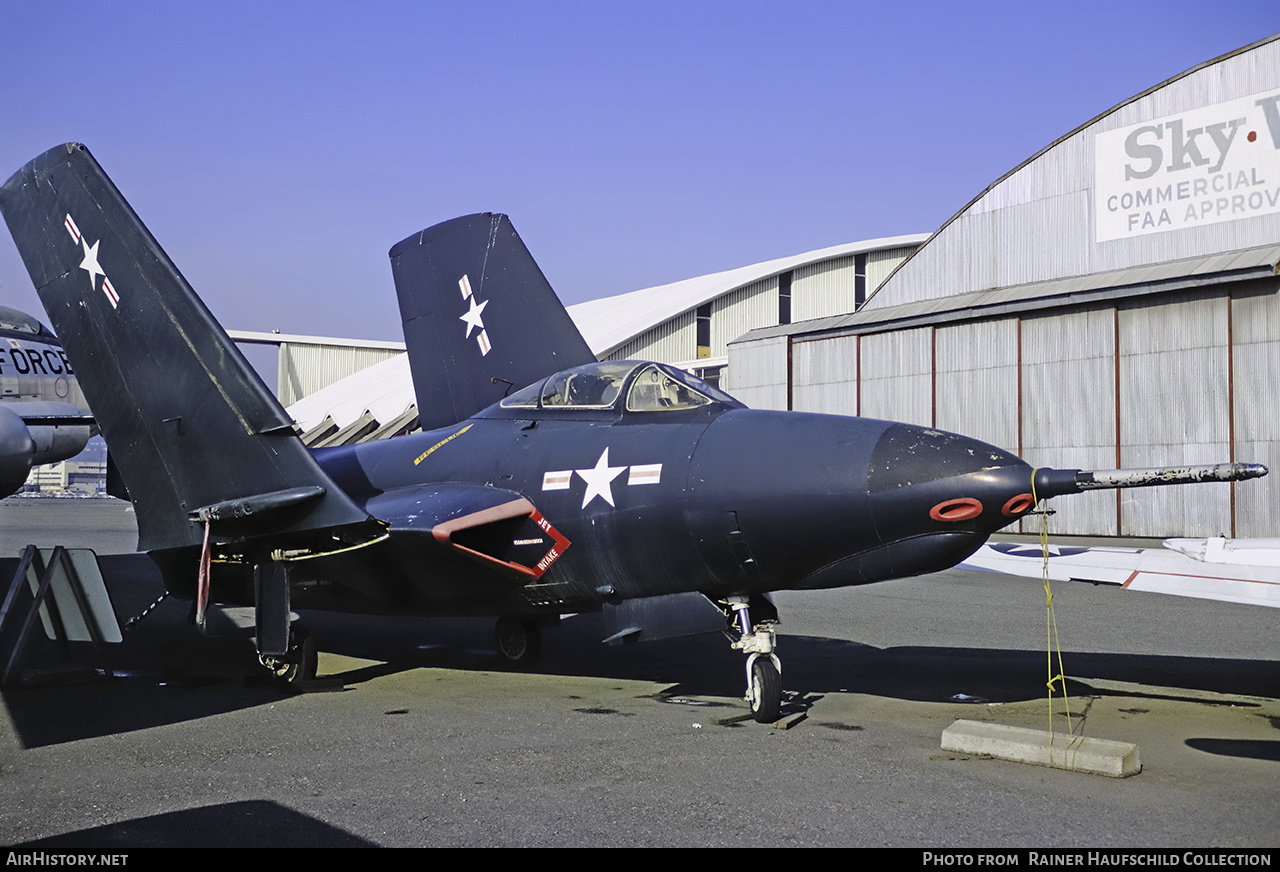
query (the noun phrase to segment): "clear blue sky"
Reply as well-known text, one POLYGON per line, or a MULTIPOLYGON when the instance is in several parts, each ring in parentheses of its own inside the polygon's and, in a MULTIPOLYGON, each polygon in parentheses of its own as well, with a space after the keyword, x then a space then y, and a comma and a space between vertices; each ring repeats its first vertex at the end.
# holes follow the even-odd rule
MULTIPOLYGON (((565 302, 582 301, 858 239, 934 230, 992 181, 1055 139, 1111 106, 1196 64, 1280 31, 1279 2, 866 3, 468 2, 26 2, 4 0, 0 13, 4 44, 0 113, 0 178, 58 142, 85 142, 226 327, 398 340, 401 332, 386 252, 398 240, 439 221, 478 210, 507 212, 565 302)), ((43 314, 8 233, 0 237, 0 303, 43 314)))

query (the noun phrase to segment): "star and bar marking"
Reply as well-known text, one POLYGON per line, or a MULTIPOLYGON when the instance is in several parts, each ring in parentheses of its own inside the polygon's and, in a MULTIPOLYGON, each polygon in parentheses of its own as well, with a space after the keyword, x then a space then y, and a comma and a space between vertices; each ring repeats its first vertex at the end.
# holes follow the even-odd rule
POLYGON ((609 450, 606 446, 594 467, 587 469, 558 470, 544 472, 542 491, 570 490, 575 473, 587 484, 581 507, 585 509, 598 496, 611 506, 615 506, 612 488, 614 481, 625 471, 629 470, 626 486, 660 484, 662 463, 655 464, 610 466, 609 450))
POLYGON ((458 283, 464 301, 469 303, 469 310, 458 318, 466 324, 466 338, 470 338, 474 329, 479 331, 476 337, 482 356, 486 356, 492 348, 482 318, 482 314, 489 301, 477 303, 477 299, 473 294, 468 275, 464 274, 458 283))
MULTIPOLYGON (((1022 543, 991 543, 990 547, 994 550, 1011 557, 1025 557, 1037 559, 1043 559, 1044 549, 1040 544, 1022 543)), ((1050 543, 1047 548, 1050 557, 1071 556, 1087 552, 1087 548, 1071 546, 1060 546, 1050 543)))
POLYGON ((101 240, 95 241, 91 247, 79 230, 71 215, 67 213, 64 221, 64 225, 73 241, 83 247, 84 257, 78 267, 87 271, 93 289, 97 289, 97 277, 102 275, 102 290, 113 309, 118 308, 119 296, 115 290, 105 272, 99 264, 98 251, 101 240))

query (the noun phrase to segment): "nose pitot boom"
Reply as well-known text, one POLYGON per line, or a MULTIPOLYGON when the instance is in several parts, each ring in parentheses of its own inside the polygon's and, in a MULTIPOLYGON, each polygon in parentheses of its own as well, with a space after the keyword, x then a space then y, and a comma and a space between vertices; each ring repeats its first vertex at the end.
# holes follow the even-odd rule
POLYGON ((917 574, 945 569, 966 558, 992 534, 1033 510, 1038 500, 1096 489, 1111 489, 1195 483, 1238 481, 1267 474, 1265 465, 1240 463, 1134 470, 1092 471, 1034 468, 1009 452, 964 436, 899 423, 885 430, 873 450, 867 479, 871 513, 886 559, 877 571, 898 575, 917 574))

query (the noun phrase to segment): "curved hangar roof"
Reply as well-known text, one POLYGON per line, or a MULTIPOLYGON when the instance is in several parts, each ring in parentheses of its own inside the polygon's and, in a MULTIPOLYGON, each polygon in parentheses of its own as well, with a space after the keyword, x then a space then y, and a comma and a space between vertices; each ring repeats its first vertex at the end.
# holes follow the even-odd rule
MULTIPOLYGON (((790 271, 863 253, 914 247, 928 238, 927 233, 883 238, 839 245, 570 306, 568 311, 594 353, 601 359, 652 328, 753 283, 790 271)), ((398 355, 341 380, 290 405, 288 411, 303 430, 309 445, 338 444, 398 432, 386 429, 398 423, 400 428, 413 425, 413 388, 406 355, 398 355)))
POLYGON ((1280 37, 1280 33, 1185 71, 1121 103, 1051 143, 984 189, 893 271, 858 311, 752 331, 734 342, 734 348, 777 337, 891 330, 947 321, 1176 290, 1276 274, 1280 260, 1280 37))
POLYGON ((1202 262, 1229 253, 1256 251, 1262 264, 1280 240, 1280 40, 1277 34, 1181 73, 1117 105, 1055 141, 983 190, 895 271, 867 301, 864 312, 996 289, 1012 289, 1079 278, 1096 287, 1104 275, 1112 287, 1130 283, 1125 271, 1159 265, 1162 278, 1198 275, 1210 268, 1202 262))
POLYGON ((926 233, 875 239, 839 245, 627 293, 568 306, 568 311, 594 353, 603 358, 653 327, 753 283, 793 270, 844 257, 881 250, 914 247, 929 238, 926 233))

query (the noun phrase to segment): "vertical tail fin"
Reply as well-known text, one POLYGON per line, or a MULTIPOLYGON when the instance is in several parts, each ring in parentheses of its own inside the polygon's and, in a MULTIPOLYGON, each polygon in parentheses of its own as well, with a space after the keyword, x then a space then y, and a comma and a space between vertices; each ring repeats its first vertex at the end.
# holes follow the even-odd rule
POLYGON ((0 188, 0 208, 47 312, 77 372, 78 379, 136 507, 141 551, 200 545, 205 517, 212 517, 216 534, 252 536, 322 529, 363 522, 369 517, 329 480, 294 433, 291 420, 87 150, 75 143, 56 147, 28 163, 0 188))
POLYGON ((455 423, 548 374, 596 360, 506 215, 483 213, 450 220, 417 233, 394 246, 390 253, 422 428, 430 429, 455 423))

